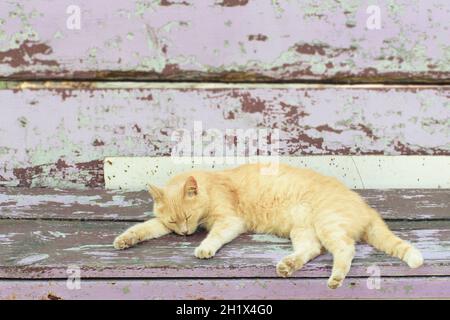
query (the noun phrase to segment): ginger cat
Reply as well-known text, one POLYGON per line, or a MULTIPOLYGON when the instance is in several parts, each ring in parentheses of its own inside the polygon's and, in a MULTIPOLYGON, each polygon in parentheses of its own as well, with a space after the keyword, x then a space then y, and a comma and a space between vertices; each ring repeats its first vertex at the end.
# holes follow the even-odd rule
POLYGON ((233 169, 213 172, 195 171, 184 173, 173 177, 164 188, 150 186, 149 191, 153 198, 155 218, 131 227, 115 239, 114 248, 124 249, 146 240, 163 236, 172 232, 182 235, 189 235, 195 232, 198 226, 203 226, 209 231, 208 235, 195 250, 195 256, 202 259, 211 258, 225 244, 245 232, 267 233, 291 239, 294 252, 281 260, 276 267, 278 275, 287 277, 327 249, 333 256, 332 273, 328 281, 329 288, 336 288, 341 285, 350 268, 355 252, 355 242, 363 241, 388 254, 403 260, 413 269, 422 265, 423 259, 421 253, 410 244, 393 234, 377 212, 368 206, 358 194, 350 190, 336 179, 322 175, 308 169, 301 169, 279 164, 277 173, 272 175, 260 173, 269 165, 261 164, 247 164, 233 169))

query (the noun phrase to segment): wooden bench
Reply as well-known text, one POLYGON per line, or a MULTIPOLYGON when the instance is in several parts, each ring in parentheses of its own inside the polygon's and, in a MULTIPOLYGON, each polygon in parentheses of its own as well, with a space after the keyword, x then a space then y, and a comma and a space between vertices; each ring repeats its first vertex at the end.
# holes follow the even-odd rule
POLYGON ((288 240, 266 235, 244 235, 227 245, 211 260, 198 260, 192 252, 206 234, 200 232, 188 237, 171 235, 150 241, 124 251, 116 251, 111 245, 113 238, 130 225, 148 218, 152 213, 152 203, 146 192, 130 192, 124 193, 99 190, 69 190, 0 188, 0 299, 46 299, 108 298, 117 299, 205 299, 210 298, 229 299, 398 298, 450 298, 450 192, 446 190, 358 190, 371 205, 379 210, 395 233, 415 244, 424 253, 425 265, 417 269, 410 269, 402 262, 377 251, 364 244, 358 245, 355 259, 348 277, 341 288, 333 290, 327 288, 326 281, 331 269, 331 258, 329 254, 318 257, 288 279, 277 278, 275 265, 279 259, 290 252, 291 246, 288 240), (81 276, 80 289, 69 289, 67 280, 78 267, 81 276))
POLYGON ((448 49, 450 12, 447 0, 377 4, 369 10, 369 3, 300 0, 284 1, 195 1, 191 0, 143 1, 78 0, 36 1, 9 0, 0 2, 0 299, 149 298, 450 298, 449 244, 450 234, 450 154, 449 107, 450 75, 448 49), (289 279, 276 278, 275 263, 291 249, 287 240, 264 235, 245 235, 223 248, 214 259, 206 261, 195 259, 192 252, 204 235, 200 234, 185 238, 168 236, 119 253, 110 246, 114 237, 129 226, 151 216, 152 205, 146 193, 121 193, 107 189, 140 190, 148 182, 162 183, 179 168, 166 161, 173 148, 172 134, 179 129, 192 131, 196 122, 201 122, 204 130, 257 129, 279 132, 279 155, 339 178, 358 191, 381 212, 395 232, 415 243, 424 253, 426 265, 413 271, 399 261, 360 244, 350 275, 342 288, 332 291, 325 286, 332 265, 329 254, 317 258, 289 279), (76 289, 78 274, 81 278, 80 289, 76 289))

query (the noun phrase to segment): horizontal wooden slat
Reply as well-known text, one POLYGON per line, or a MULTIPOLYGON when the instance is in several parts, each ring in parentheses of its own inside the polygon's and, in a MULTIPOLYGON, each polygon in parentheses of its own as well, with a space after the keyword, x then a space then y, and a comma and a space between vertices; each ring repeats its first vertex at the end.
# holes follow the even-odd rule
POLYGON ((347 81, 449 81, 448 49, 450 10, 447 0, 410 1, 378 2, 380 13, 380 29, 370 27, 374 12, 369 6, 375 4, 370 0, 338 2, 330 0, 319 2, 312 0, 278 1, 143 1, 137 2, 98 0, 59 1, 39 0, 29 1, 16 0, 0 2, 0 76, 19 79, 65 78, 98 79, 110 78, 192 80, 246 81, 311 80, 347 81), (78 5, 81 15, 80 29, 70 29, 72 13, 67 13, 69 5, 78 5))
POLYGON ((377 156, 373 155, 363 156, 303 156, 287 157, 283 156, 255 157, 122 157, 109 157, 105 159, 104 164, 105 188, 116 190, 135 191, 146 190, 149 183, 157 185, 164 185, 174 175, 191 170, 204 170, 211 171, 229 169, 248 163, 271 163, 275 171, 277 164, 285 164, 299 168, 308 168, 325 175, 337 178, 349 188, 356 189, 421 188, 443 188, 450 189, 450 156, 377 156))
MULTIPOLYGON (((41 300, 78 299, 88 300, 105 299, 123 300, 130 299, 136 300, 153 299, 225 299, 229 300, 284 299, 391 299, 450 298, 450 277, 386 277, 380 279, 380 286, 378 290, 368 283, 369 279, 363 278, 348 278, 344 285, 336 290, 327 289, 325 279, 188 279, 166 280, 81 280, 80 290, 69 290, 66 280, 36 281, 0 281, 0 299, 37 299, 41 300)), ((219 314, 223 309, 217 309, 217 311, 210 310, 209 316, 219 314)), ((271 305, 261 301, 260 305, 271 305)), ((280 312, 274 308, 272 313, 280 312)))
MULTIPOLYGON (((0 219, 44 219, 67 220, 94 220, 117 221, 143 221, 152 216, 152 208, 153 204, 148 192, 124 192, 100 190, 58 190, 42 188, 0 188, 0 219)), ((400 189, 384 190, 364 189, 366 190, 355 190, 362 195, 372 207, 376 208, 386 220, 450 220, 450 189, 400 189)))
POLYGON ((450 155, 450 133, 448 125, 450 115, 448 86, 331 86, 303 85, 204 85, 134 84, 114 83, 43 83, 34 85, 19 83, 0 91, 1 110, 0 125, 0 175, 0 186, 40 186, 82 188, 102 187, 104 183, 103 158, 110 156, 168 156, 176 142, 172 136, 182 128, 192 133, 195 123, 200 123, 203 130, 217 129, 221 135, 231 137, 237 129, 258 131, 261 135, 275 137, 275 129, 279 130, 279 155, 450 155))
MULTIPOLYGON (((74 221, 0 220, 0 278, 35 279, 66 278, 68 265, 79 266, 82 278, 124 278, 221 277, 259 278, 276 277, 275 266, 280 259, 291 252, 291 246, 288 240, 266 235, 243 235, 225 246, 211 260, 199 260, 193 256, 194 249, 204 237, 205 233, 197 233, 189 237, 183 237, 172 235, 150 241, 124 251, 115 250, 112 246, 113 239, 132 223, 120 222, 80 222, 74 221)), ((355 258, 350 272, 350 276, 368 276, 368 266, 375 265, 379 267, 382 276, 444 276, 449 274, 450 262, 450 229, 447 222, 435 221, 410 222, 403 221, 388 223, 399 236, 414 243, 424 255, 425 265, 416 269, 411 269, 402 261, 388 256, 366 245, 358 245, 355 258)), ((305 278, 316 277, 324 278, 329 276, 332 264, 330 254, 325 254, 309 263, 301 270, 295 273, 295 277, 305 278)))
POLYGON ((67 220, 91 220, 120 221, 144 221, 153 215, 152 211, 153 205, 150 196, 147 192, 121 192, 107 191, 99 189, 83 190, 64 190, 41 188, 0 188, 0 219, 44 219, 67 220))

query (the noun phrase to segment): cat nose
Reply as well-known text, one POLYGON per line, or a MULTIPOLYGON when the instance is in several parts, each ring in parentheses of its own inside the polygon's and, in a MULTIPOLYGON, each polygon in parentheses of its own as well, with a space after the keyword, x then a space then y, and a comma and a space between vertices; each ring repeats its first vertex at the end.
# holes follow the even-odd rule
POLYGON ((189 233, 186 231, 182 231, 181 233, 182 235, 186 235, 189 233))

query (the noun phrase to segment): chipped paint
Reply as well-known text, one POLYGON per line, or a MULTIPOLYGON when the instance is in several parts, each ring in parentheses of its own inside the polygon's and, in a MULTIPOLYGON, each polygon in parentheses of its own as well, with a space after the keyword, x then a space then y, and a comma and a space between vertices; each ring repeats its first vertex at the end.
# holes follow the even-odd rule
MULTIPOLYGON (((0 188, 0 218, 9 218, 13 219, 28 218, 39 218, 73 220, 118 220, 141 221, 152 215, 152 204, 149 196, 147 192, 141 194, 117 193, 113 193, 96 189, 86 190, 55 190, 39 188, 27 189, 29 188, 0 188)), ((65 236, 59 231, 52 236, 65 236)))
POLYGON ((416 82, 449 81, 448 35, 450 11, 445 0, 432 0, 417 4, 406 1, 388 1, 378 4, 383 14, 382 30, 371 30, 366 27, 367 14, 365 10, 372 2, 351 0, 337 2, 332 0, 321 1, 320 6, 313 0, 274 1, 222 0, 213 3, 187 0, 140 1, 136 3, 80 0, 79 4, 83 9, 83 20, 96 21, 102 26, 102 33, 97 32, 97 25, 86 23, 83 27, 83 35, 63 29, 67 16, 62 13, 70 3, 66 0, 52 4, 51 11, 46 1, 41 0, 25 3, 16 0, 0 3, 0 36, 4 40, 0 46, 0 76, 19 79, 58 78, 99 79, 104 77, 142 79, 241 81, 272 81, 324 80, 340 82, 384 82, 393 81, 416 82))
MULTIPOLYGON (((150 196, 147 191, 135 192, 121 192, 95 189, 85 190, 56 190, 44 188, 0 188, 0 219, 44 219, 80 221, 94 220, 99 221, 144 221, 153 216, 152 208, 153 204, 150 196)), ((386 190, 366 189, 364 190, 356 190, 370 205, 378 210, 384 219, 425 221, 450 219, 450 215, 448 207, 450 196, 448 189, 394 189, 386 190)), ((0 235, 0 242, 9 242, 14 233, 0 235)), ((254 235, 256 240, 266 241, 265 235, 254 235)), ((66 236, 68 235, 56 230, 54 236, 66 236)), ((426 238, 426 234, 422 232, 421 237, 426 238)), ((271 242, 276 242, 277 238, 273 238, 271 242)))
POLYGON ((104 247, 108 248, 112 248, 112 244, 105 245, 93 244, 89 244, 87 245, 83 245, 78 247, 74 247, 65 249, 63 250, 70 251, 79 251, 88 250, 94 248, 104 248, 104 247))
MULTIPOLYGON (((292 250, 290 242, 286 239, 265 235, 242 235, 222 248, 211 261, 197 260, 192 253, 206 234, 200 231, 189 237, 170 235, 149 241, 125 251, 116 251, 111 244, 114 237, 134 222, 95 221, 88 223, 81 221, 68 221, 64 218, 67 212, 60 215, 61 220, 17 220, 12 225, 8 219, 0 219, 0 239, 2 246, 0 253, 0 278, 8 278, 10 284, 16 279, 21 279, 21 284, 26 285, 31 278, 37 284, 41 278, 51 282, 66 277, 67 265, 75 264, 79 266, 84 279, 90 279, 87 283, 91 284, 96 281, 100 284, 113 278, 120 295, 133 296, 136 288, 129 284, 121 287, 120 282, 132 277, 135 284, 153 285, 163 276, 166 286, 181 285, 182 281, 203 282, 205 277, 221 277, 221 280, 210 279, 206 282, 216 281, 214 294, 219 294, 217 290, 223 283, 228 288, 236 288, 229 282, 239 276, 239 293, 252 294, 272 288, 274 284, 266 280, 277 281, 286 289, 287 281, 294 281, 297 288, 303 288, 312 281, 317 281, 317 290, 326 290, 326 279, 329 275, 332 258, 330 254, 321 255, 306 265, 290 279, 274 279, 276 262, 292 250), (135 277, 151 279, 143 282, 135 277)), ((346 282, 351 281, 351 292, 361 297, 362 283, 357 282, 367 277, 367 266, 375 263, 381 268, 383 276, 382 281, 405 281, 394 290, 390 283, 383 283, 384 291, 376 291, 384 297, 389 294, 405 294, 410 297, 417 295, 417 283, 411 282, 423 278, 424 284, 431 285, 429 291, 436 295, 440 282, 432 283, 433 279, 443 279, 448 275, 450 256, 449 225, 442 222, 448 220, 448 190, 384 190, 362 191, 369 203, 380 209, 383 215, 390 211, 400 212, 391 220, 387 219, 390 228, 398 235, 414 244, 423 253, 426 263, 422 268, 410 269, 401 261, 383 254, 364 244, 357 244, 355 259, 346 282), (407 221, 408 217, 415 217, 421 212, 434 218, 421 221, 407 221), (437 207, 427 207, 425 202, 431 200, 437 207), (410 209, 406 208, 405 215, 401 212, 405 207, 403 201, 410 205, 410 209)), ((93 190, 72 192, 65 190, 56 191, 34 189, 12 188, 0 194, 24 195, 41 194, 43 198, 50 199, 46 194, 53 192, 57 195, 72 194, 75 198, 70 201, 76 205, 76 196, 86 200, 96 195, 102 199, 95 200, 101 208, 106 207, 105 212, 114 211, 126 204, 126 211, 141 210, 145 204, 138 199, 148 197, 147 193, 131 194, 93 190), (126 201, 133 198, 137 200, 138 205, 126 201)), ((67 199, 50 207, 46 201, 32 201, 40 219, 47 217, 40 214, 39 208, 54 210, 59 207, 67 207, 67 199)), ((68 297, 54 285, 49 291, 46 286, 39 285, 59 299, 68 297)), ((20 290, 6 291, 1 289, 2 295, 10 298, 20 296, 20 290)), ((6 197, 0 203, 0 212, 3 212, 2 202, 11 203, 6 197)), ((75 290, 85 298, 87 293, 75 290)), ((169 294, 158 291, 159 297, 169 294)), ((21 209, 21 217, 30 217, 22 214, 27 212, 21 209)), ((27 288, 28 295, 36 291, 27 288)), ((54 197, 60 202, 63 197, 54 197)), ((340 295, 347 291, 341 288, 340 295)), ((204 295, 205 284, 201 284, 204 295)), ((442 296, 448 294, 443 290, 442 296)))
POLYGON ((272 235, 262 234, 255 234, 251 236, 251 239, 254 241, 266 242, 277 243, 284 243, 289 242, 289 240, 282 238, 277 237, 272 235))
POLYGON ((3 106, 3 115, 0 121, 3 135, 15 139, 2 139, 0 146, 0 186, 82 188, 104 187, 103 158, 110 156, 169 156, 173 145, 171 137, 176 130, 183 129, 192 130, 194 121, 202 121, 205 130, 212 128, 222 131, 255 128, 280 131, 280 155, 450 155, 450 111, 448 99, 448 86, 392 86, 370 85, 349 86, 323 85, 251 85, 184 84, 96 82, 29 83, 7 83, 0 93, 0 99, 10 102, 3 106), (59 110, 64 105, 64 114, 59 110))
POLYGON ((50 256, 47 254, 38 254, 29 256, 26 257, 21 259, 15 263, 19 266, 21 266, 30 265, 39 262, 48 258, 50 256))
MULTIPOLYGON (((196 259, 193 253, 206 234, 199 232, 189 237, 171 235, 158 239, 154 239, 125 251, 116 251, 111 244, 115 236, 133 223, 127 222, 98 221, 87 223, 76 221, 17 220, 14 225, 6 220, 0 220, 0 234, 10 234, 14 230, 21 230, 14 235, 8 235, 12 241, 2 245, 0 256, 0 277, 33 279, 40 278, 48 279, 66 277, 66 265, 75 264, 79 266, 84 278, 112 278, 161 277, 169 278, 192 277, 196 278, 211 277, 231 278, 237 276, 241 278, 258 276, 262 278, 275 276, 275 265, 278 260, 292 251, 290 242, 272 242, 273 238, 265 241, 261 238, 254 240, 254 235, 243 235, 223 247, 212 260, 205 261, 196 259), (50 238, 44 241, 36 236, 44 231, 63 232, 67 237, 50 238)), ((381 268, 383 276, 417 276, 448 275, 450 256, 449 228, 440 221, 405 221, 397 222, 387 221, 396 234, 417 246, 423 253, 426 263, 422 268, 410 269, 400 260, 388 256, 364 244, 358 244, 354 261, 349 277, 366 277, 367 266, 375 263, 381 268), (433 232, 434 236, 422 237, 418 230, 433 232)), ((293 276, 300 278, 325 278, 329 275, 332 258, 330 254, 324 254, 313 260, 293 276)))

